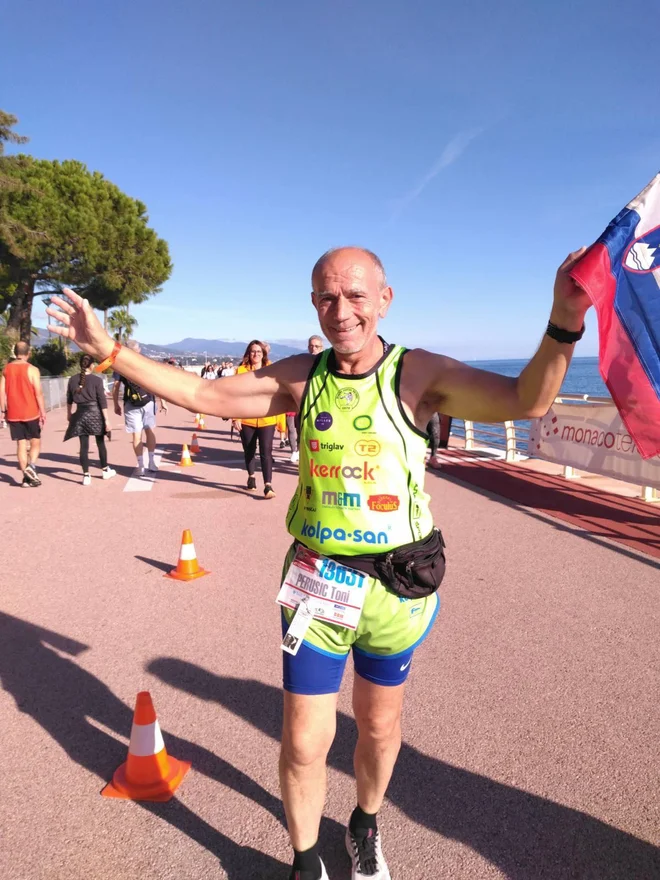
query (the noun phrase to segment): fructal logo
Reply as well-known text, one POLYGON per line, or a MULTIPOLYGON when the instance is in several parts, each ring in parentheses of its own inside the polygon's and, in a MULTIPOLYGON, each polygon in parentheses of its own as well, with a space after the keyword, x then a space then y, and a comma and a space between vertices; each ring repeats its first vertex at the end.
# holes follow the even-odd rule
POLYGON ((379 442, 375 440, 360 439, 356 442, 354 447, 355 451, 359 456, 366 457, 375 457, 379 455, 381 451, 381 446, 379 442))
POLYGON ((372 426, 373 422, 372 418, 368 415, 364 414, 355 417, 353 421, 353 426, 355 430, 361 431, 365 431, 369 430, 372 426))

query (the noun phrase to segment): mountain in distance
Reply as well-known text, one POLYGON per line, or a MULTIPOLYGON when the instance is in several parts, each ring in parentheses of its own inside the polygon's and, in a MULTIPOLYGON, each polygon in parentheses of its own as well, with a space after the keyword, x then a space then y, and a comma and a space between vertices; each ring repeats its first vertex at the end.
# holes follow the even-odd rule
MULTIPOLYGON (((197 354, 206 352, 207 356, 216 357, 220 356, 233 357, 242 357, 249 342, 223 340, 219 339, 212 340, 195 338, 186 338, 181 341, 162 346, 149 346, 162 350, 185 353, 193 353, 197 354)), ((271 356, 278 359, 301 353, 306 349, 306 343, 301 342, 299 348, 272 341, 271 346, 271 356)))

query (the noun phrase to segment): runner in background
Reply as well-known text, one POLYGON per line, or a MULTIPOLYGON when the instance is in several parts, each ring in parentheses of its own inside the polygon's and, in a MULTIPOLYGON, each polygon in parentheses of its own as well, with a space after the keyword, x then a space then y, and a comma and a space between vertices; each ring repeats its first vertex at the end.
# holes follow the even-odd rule
POLYGON ((6 364, 0 382, 0 409, 9 424, 11 437, 17 444, 18 465, 22 475, 22 487, 37 487, 42 484, 35 470, 40 451, 41 430, 46 420, 45 404, 38 367, 28 363, 30 347, 27 342, 19 341, 14 348, 14 360, 6 364))
POLYGON ((316 355, 320 354, 324 349, 324 344, 323 339, 317 335, 313 335, 309 337, 307 349, 309 354, 316 355))
MULTIPOLYGON (((246 467, 248 474, 247 490, 256 491, 256 452, 258 443, 262 471, 264 482, 264 495, 267 500, 276 497, 272 485, 273 461, 273 441, 278 416, 270 416, 263 418, 234 420, 240 427, 240 436, 243 447, 246 467)), ((252 340, 247 347, 240 365, 237 370, 237 374, 257 371, 270 364, 265 344, 257 340, 252 340)))
MULTIPOLYGON (((119 396, 123 386, 123 394, 125 429, 131 436, 139 475, 143 476, 146 471, 154 474, 157 470, 154 456, 156 447, 156 437, 155 433, 157 414, 157 398, 145 389, 127 380, 118 373, 114 373, 113 400, 115 413, 121 416, 122 412, 119 402, 119 396), (148 458, 143 459, 144 446, 143 431, 145 436, 148 458)), ((141 346, 134 339, 127 342, 127 348, 139 354, 141 346)), ((168 409, 164 400, 158 398, 161 412, 167 413, 168 409)))
POLYGON ((437 469, 441 468, 441 463, 437 456, 437 452, 438 448, 447 449, 451 430, 452 421, 452 417, 435 412, 427 426, 427 431, 429 435, 431 454, 427 464, 432 468, 437 469))
POLYGON ((80 460, 83 473, 83 486, 90 486, 91 478, 89 471, 89 436, 95 437, 103 479, 107 480, 116 476, 116 471, 108 466, 108 462, 105 438, 110 436, 111 428, 107 416, 107 402, 102 378, 92 372, 93 358, 87 354, 82 354, 80 361, 81 365, 80 374, 70 377, 67 389, 67 415, 68 425, 64 438, 64 442, 77 435, 80 443, 80 460), (72 407, 75 403, 76 409, 72 414, 72 407))

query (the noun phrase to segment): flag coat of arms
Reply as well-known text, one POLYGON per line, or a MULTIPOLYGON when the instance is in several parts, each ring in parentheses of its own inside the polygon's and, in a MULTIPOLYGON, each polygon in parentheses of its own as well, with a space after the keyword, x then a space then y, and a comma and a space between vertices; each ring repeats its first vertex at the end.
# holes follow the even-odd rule
POLYGON ((609 225, 603 234, 571 271, 571 276, 588 294, 597 312, 599 331, 599 363, 600 371, 621 416, 641 455, 645 459, 660 454, 660 173, 628 204, 609 225))

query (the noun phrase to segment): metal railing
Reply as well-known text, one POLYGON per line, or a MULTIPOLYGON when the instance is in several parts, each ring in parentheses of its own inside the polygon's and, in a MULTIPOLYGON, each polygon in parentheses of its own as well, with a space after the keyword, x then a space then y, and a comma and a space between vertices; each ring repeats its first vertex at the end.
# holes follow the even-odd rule
MULTIPOLYGON (((502 423, 484 423, 467 420, 453 419, 451 435, 464 439, 466 451, 482 450, 508 462, 514 462, 533 457, 529 450, 529 438, 531 422, 527 420, 509 421, 502 423)), ((562 394, 554 399, 556 403, 568 402, 575 405, 588 404, 610 404, 614 401, 610 397, 585 394, 562 394)), ((648 502, 660 502, 660 492, 651 486, 642 486, 641 499, 648 502)), ((563 476, 567 479, 578 479, 579 475, 574 467, 566 465, 563 468, 563 476)))

